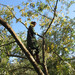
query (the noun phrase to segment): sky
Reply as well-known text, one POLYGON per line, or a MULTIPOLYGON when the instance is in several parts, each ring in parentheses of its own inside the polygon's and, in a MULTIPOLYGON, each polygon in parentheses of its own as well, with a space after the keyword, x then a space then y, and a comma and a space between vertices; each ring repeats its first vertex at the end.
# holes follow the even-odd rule
MULTIPOLYGON (((2 4, 8 5, 12 6, 11 5, 15 6, 20 4, 24 1, 25 2, 31 1, 29 0, 0 0, 1 5, 2 4)), ((16 24, 14 19, 13 22, 11 25, 13 29, 16 33, 24 31, 27 32, 27 29, 24 27, 26 26, 24 26, 20 23, 19 22, 17 23, 16 24)), ((74 3, 70 8, 69 11, 70 9, 70 13, 67 15, 70 16, 71 18, 75 18, 74 17, 75 12, 72 11, 75 11, 74 9, 75 5, 74 3)), ((37 24, 35 28, 34 27, 35 32, 39 33, 40 35, 41 32, 39 23, 37 21, 37 24)), ((18 14, 20 13, 17 13, 16 17, 20 18, 19 17, 19 15, 18 14)), ((36 2, 38 0, 33 0, 33 2, 36 2)), ((44 2, 45 2, 45 0, 41 0, 44 2)), ((18 11, 16 10, 15 10, 16 12, 18 11)))
MULTIPOLYGON (((11 25, 13 29, 16 33, 25 31, 26 32, 27 32, 27 28, 26 30, 25 26, 18 22, 19 23, 15 23, 15 20, 13 18, 13 23, 11 25)), ((8 5, 12 6, 11 5, 15 6, 21 4, 23 1, 26 2, 29 0, 0 0, 1 5, 2 4, 8 5)), ((70 7, 69 11, 70 10, 69 14, 66 16, 72 17, 70 18, 74 18, 75 16, 75 12, 72 11, 75 11, 74 7, 75 9, 75 4, 74 4, 70 7)), ((41 32, 40 27, 38 21, 37 24, 35 28, 34 27, 35 31, 36 32, 40 34, 41 34, 41 32)), ((33 2, 36 2, 38 0, 33 0, 33 2)), ((18 14, 19 14, 18 12, 16 16, 19 17, 18 14)), ((44 2, 46 0, 41 0, 44 2)), ((12 60, 10 61, 13 61, 13 59, 11 57, 12 60)), ((16 12, 18 11, 16 10, 15 10, 16 12)), ((67 1, 68 1, 69 0, 67 0, 67 1)))
MULTIPOLYGON (((23 26, 20 22, 16 23, 15 24, 15 19, 14 19, 12 24, 11 25, 13 29, 16 33, 25 31, 26 33, 27 31, 27 30, 24 25, 23 26)), ((29 0, 0 0, 0 3, 3 4, 11 6, 11 5, 15 6, 21 4, 23 1, 26 2, 29 0)), ((40 27, 37 21, 37 24, 35 28, 34 27, 35 31, 36 32, 40 34, 41 32, 40 31, 40 27)), ((16 17, 20 18, 18 14, 19 14, 17 11, 17 10, 14 11, 18 13, 17 14, 16 17)), ((35 2, 35 0, 32 1, 35 2)), ((38 0, 36 0, 36 1, 37 1, 38 0)), ((32 19, 32 21, 33 21, 33 20, 32 19)))

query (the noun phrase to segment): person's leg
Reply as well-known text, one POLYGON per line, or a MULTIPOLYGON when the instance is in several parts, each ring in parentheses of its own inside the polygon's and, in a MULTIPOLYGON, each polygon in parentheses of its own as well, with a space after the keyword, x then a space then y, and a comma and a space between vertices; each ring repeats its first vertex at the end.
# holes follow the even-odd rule
POLYGON ((35 53, 36 57, 36 62, 40 63, 39 55, 39 51, 37 46, 36 51, 36 55, 35 53))

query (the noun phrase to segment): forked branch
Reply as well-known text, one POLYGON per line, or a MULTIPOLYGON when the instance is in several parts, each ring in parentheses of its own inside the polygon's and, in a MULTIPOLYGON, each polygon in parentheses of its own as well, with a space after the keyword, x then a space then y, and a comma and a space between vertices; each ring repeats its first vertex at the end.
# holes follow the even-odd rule
POLYGON ((51 22, 50 23, 47 29, 44 33, 44 35, 45 35, 51 26, 54 20, 56 15, 56 11, 58 2, 58 0, 56 2, 56 4, 54 10, 54 15, 51 22))

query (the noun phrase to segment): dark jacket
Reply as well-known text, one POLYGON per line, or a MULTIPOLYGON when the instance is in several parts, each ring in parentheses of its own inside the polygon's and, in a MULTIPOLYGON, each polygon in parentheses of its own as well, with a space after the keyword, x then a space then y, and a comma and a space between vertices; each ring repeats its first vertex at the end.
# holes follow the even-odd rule
POLYGON ((27 36, 27 46, 28 50, 29 48, 34 49, 32 48, 36 47, 36 41, 35 34, 33 30, 33 27, 31 26, 29 26, 27 36))
POLYGON ((33 50, 36 50, 35 52, 36 54, 36 56, 39 52, 37 41, 35 37, 35 32, 34 34, 33 27, 31 26, 29 26, 27 36, 27 48, 32 55, 33 55, 33 50))

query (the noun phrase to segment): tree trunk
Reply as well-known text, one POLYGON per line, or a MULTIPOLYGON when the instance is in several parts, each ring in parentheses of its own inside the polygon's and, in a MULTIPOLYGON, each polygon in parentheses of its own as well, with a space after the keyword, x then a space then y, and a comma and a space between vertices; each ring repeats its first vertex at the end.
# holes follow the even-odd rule
POLYGON ((46 64, 45 53, 45 39, 43 35, 43 39, 41 40, 43 40, 42 45, 43 45, 42 50, 43 62, 43 67, 42 65, 43 68, 43 73, 44 71, 45 75, 49 75, 48 72, 47 65, 46 64))
POLYGON ((39 75, 44 75, 44 74, 41 69, 40 69, 38 65, 30 53, 21 41, 18 37, 16 33, 14 31, 9 24, 0 17, 0 24, 2 24, 11 34, 16 41, 19 46, 25 54, 35 69, 35 70, 38 74, 39 75))

